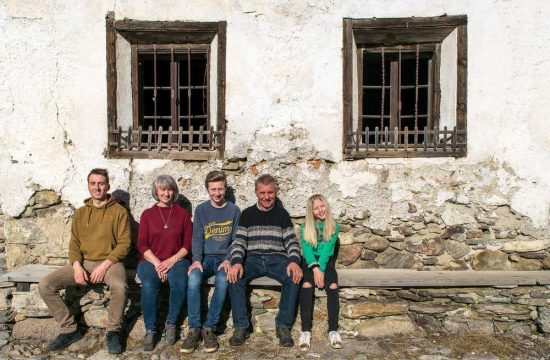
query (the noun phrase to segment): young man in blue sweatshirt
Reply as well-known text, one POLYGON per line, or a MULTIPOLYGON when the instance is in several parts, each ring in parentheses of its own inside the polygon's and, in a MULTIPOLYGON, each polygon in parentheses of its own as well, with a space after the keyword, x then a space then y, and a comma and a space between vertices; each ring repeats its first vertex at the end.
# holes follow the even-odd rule
POLYGON ((192 353, 198 346, 203 338, 205 352, 216 352, 219 346, 216 335, 214 334, 225 299, 227 291, 227 280, 226 275, 230 265, 228 250, 236 234, 240 212, 238 207, 224 198, 227 186, 226 175, 221 171, 214 170, 206 176, 205 185, 210 199, 198 205, 195 211, 193 228, 192 251, 192 264, 189 269, 188 287, 187 292, 189 333, 182 343, 180 351, 186 353, 192 353), (205 322, 201 324, 201 285, 204 280, 215 274, 215 286, 205 322))

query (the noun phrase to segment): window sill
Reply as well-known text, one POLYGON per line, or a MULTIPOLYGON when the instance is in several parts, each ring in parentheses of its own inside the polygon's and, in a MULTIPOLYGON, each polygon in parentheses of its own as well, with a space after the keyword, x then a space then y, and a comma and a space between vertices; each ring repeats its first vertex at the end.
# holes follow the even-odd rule
POLYGON ((364 150, 366 149, 360 150, 348 150, 345 155, 345 159, 352 160, 370 158, 424 158, 447 157, 453 157, 457 158, 462 157, 466 157, 467 153, 467 148, 465 147, 459 147, 454 150, 450 149, 444 150, 440 149, 434 150, 433 148, 424 150, 424 148, 420 148, 407 150, 390 148, 386 149, 381 147, 377 150, 364 150))
POLYGON ((111 158, 140 159, 153 159, 176 160, 206 161, 216 159, 219 155, 217 150, 188 151, 168 150, 157 151, 153 150, 118 150, 112 149, 107 156, 111 158))

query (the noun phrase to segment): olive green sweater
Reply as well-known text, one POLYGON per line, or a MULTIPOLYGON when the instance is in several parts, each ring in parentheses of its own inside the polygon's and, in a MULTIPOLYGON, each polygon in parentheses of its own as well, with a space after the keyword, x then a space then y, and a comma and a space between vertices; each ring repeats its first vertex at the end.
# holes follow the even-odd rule
POLYGON ((114 263, 119 261, 128 255, 131 245, 131 235, 127 212, 125 208, 118 204, 110 195, 104 205, 100 207, 93 206, 91 197, 85 200, 85 206, 76 210, 72 223, 71 232, 71 237, 69 245, 69 262, 72 264, 76 261, 82 262, 83 260, 100 261, 108 259, 114 263))

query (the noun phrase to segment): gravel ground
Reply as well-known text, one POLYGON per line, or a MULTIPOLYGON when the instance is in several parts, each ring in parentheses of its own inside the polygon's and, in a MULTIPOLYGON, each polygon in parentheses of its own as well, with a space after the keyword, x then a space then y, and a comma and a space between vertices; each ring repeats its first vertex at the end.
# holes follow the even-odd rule
MULTIPOLYGON (((337 350, 331 348, 327 339, 318 335, 313 338, 311 351, 303 352, 296 346, 292 348, 280 348, 274 334, 253 334, 244 346, 235 348, 228 345, 229 334, 220 336, 221 349, 213 354, 206 354, 200 348, 192 354, 180 354, 179 349, 180 342, 168 347, 159 343, 154 351, 149 353, 141 352, 141 342, 129 339, 124 353, 118 356, 108 354, 105 349, 103 331, 91 328, 81 341, 58 353, 48 353, 45 349, 45 343, 35 340, 21 340, 9 343, 0 349, 0 359, 90 359, 94 360, 115 359, 135 359, 172 360, 184 358, 211 359, 236 359, 241 360, 258 359, 411 359, 432 360, 455 359, 480 360, 509 359, 550 359, 550 337, 538 336, 525 337, 517 335, 513 336, 474 334, 434 334, 406 335, 366 339, 344 338, 344 348, 337 350)), ((295 332, 295 341, 298 337, 295 332)))

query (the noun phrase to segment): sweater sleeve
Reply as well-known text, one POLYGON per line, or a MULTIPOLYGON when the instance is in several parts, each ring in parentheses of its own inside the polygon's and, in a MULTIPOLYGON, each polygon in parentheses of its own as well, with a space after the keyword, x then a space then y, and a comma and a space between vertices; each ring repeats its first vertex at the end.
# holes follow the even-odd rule
POLYGON ((237 235, 240 218, 241 213, 239 208, 236 205, 233 220, 233 227, 231 235, 231 239, 229 244, 227 253, 225 259, 231 261, 231 251, 230 253, 231 246, 237 235))
POLYGON ((303 233, 304 231, 304 225, 300 225, 300 234, 301 242, 303 253, 304 258, 308 267, 314 264, 318 263, 315 258, 313 248, 305 241, 303 233))
POLYGON ((83 258, 80 248, 80 238, 77 223, 78 223, 77 218, 79 215, 78 209, 73 219, 71 226, 71 236, 69 244, 69 262, 71 265, 76 261, 82 262, 83 258))
POLYGON ((294 231, 294 227, 291 220, 290 216, 285 209, 284 214, 285 217, 283 221, 283 241, 289 260, 299 265, 301 264, 301 259, 300 244, 298 240, 294 231))
POLYGON ((127 256, 130 250, 131 244, 131 236, 130 225, 127 211, 121 205, 116 205, 120 207, 118 218, 115 230, 116 242, 117 243, 115 247, 108 256, 107 259, 115 263, 121 260, 127 256))
POLYGON ((193 223, 192 249, 192 262, 198 261, 202 262, 204 250, 204 214, 201 206, 198 206, 195 212, 195 215, 193 223))
POLYGON ((149 213, 146 209, 142 214, 140 221, 138 232, 137 249, 142 256, 146 251, 150 249, 150 242, 148 221, 149 213))
POLYGON ((338 223, 336 223, 335 228, 335 232, 331 237, 331 238, 328 244, 324 247, 322 252, 320 252, 319 257, 319 267, 322 272, 325 272, 326 268, 327 265, 330 258, 334 253, 334 250, 336 242, 338 238, 339 232, 339 227, 338 223))
POLYGON ((246 255, 248 238, 248 223, 245 212, 240 218, 236 233, 229 250, 229 257, 232 265, 238 264, 242 264, 246 255))

